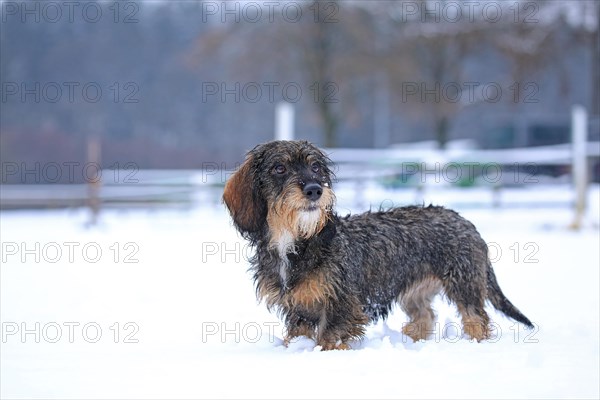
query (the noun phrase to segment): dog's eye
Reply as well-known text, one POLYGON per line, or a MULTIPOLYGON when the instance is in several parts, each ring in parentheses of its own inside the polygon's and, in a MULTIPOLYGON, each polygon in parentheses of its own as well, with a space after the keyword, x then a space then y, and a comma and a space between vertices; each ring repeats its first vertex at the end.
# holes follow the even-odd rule
POLYGON ((320 170, 320 165, 316 162, 314 162, 311 164, 311 168, 314 173, 318 173, 320 170))
POLYGON ((277 174, 284 174, 286 171, 285 165, 279 164, 273 168, 273 172, 277 174))

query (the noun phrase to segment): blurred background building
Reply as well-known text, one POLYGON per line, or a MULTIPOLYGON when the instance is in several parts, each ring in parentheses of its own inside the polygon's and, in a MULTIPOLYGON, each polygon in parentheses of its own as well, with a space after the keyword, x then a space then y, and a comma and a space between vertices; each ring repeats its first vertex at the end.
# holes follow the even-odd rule
POLYGON ((408 1, 292 1, 270 2, 172 1, 72 2, 2 2, 1 53, 2 108, 0 156, 3 162, 45 162, 86 161, 86 139, 91 135, 101 138, 101 162, 104 167, 131 162, 142 168, 201 168, 204 162, 237 163, 247 149, 273 138, 275 107, 282 100, 294 105, 296 136, 326 147, 381 148, 410 142, 430 140, 442 147, 454 139, 470 139, 480 148, 507 148, 567 143, 570 139, 570 106, 582 104, 590 115, 590 140, 598 140, 599 78, 598 18, 600 3, 596 1, 539 1, 512 2, 408 1))

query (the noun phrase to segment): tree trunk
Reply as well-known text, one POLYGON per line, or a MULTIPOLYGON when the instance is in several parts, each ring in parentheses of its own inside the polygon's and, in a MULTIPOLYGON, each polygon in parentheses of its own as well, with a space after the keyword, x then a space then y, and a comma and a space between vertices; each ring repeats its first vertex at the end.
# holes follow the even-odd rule
POLYGON ((338 122, 334 112, 333 111, 330 104, 325 102, 321 102, 319 109, 323 123, 324 132, 325 146, 330 148, 335 146, 337 141, 336 138, 336 133, 338 122))
POLYGON ((440 117, 436 118, 435 125, 435 130, 436 138, 438 142, 440 149, 445 149, 448 141, 449 129, 449 119, 445 115, 440 117))

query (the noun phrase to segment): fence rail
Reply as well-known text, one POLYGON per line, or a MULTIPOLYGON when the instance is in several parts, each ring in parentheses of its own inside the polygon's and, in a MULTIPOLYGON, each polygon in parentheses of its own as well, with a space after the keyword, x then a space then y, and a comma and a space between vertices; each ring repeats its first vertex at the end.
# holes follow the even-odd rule
MULTIPOLYGON (((365 196, 365 188, 376 186, 384 190, 408 189, 414 191, 417 199, 423 192, 443 188, 483 188, 490 191, 490 196, 481 196, 489 206, 502 206, 503 192, 509 187, 527 187, 529 183, 567 184, 571 183, 570 172, 573 157, 570 144, 559 145, 531 148, 496 150, 433 150, 397 148, 387 149, 336 149, 326 150, 335 164, 336 184, 352 197, 356 206, 363 206, 369 201, 365 196), (467 179, 456 179, 459 174, 467 179), (486 176, 485 168, 492 176, 486 176), (535 180, 528 183, 527 178, 535 180)), ((93 204, 99 208, 114 207, 190 207, 200 204, 219 204, 224 182, 232 171, 223 171, 212 168, 204 170, 139 170, 132 178, 130 170, 117 173, 113 170, 107 171, 105 177, 93 191, 88 184, 0 184, 0 209, 75 207, 89 207, 93 204)), ((597 173, 600 156, 600 142, 588 142, 586 148, 588 165, 597 173)))

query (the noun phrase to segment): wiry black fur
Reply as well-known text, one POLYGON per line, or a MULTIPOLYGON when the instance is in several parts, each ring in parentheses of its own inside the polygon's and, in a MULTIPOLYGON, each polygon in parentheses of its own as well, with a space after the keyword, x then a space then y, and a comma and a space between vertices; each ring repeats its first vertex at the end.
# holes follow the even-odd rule
MULTIPOLYGON (((486 300, 508 316, 530 327, 532 323, 505 297, 499 287, 488 257, 488 248, 474 226, 454 211, 434 206, 412 206, 343 217, 339 217, 328 207, 328 221, 319 232, 308 238, 297 238, 286 251, 287 263, 271 243, 271 230, 266 217, 273 210, 272 205, 288 185, 297 185, 301 188, 310 181, 330 186, 332 179, 329 160, 320 150, 307 142, 275 141, 258 146, 249 153, 243 181, 249 181, 251 189, 245 196, 248 202, 237 206, 233 197, 237 188, 232 185, 225 190, 224 199, 240 232, 257 250, 251 261, 258 293, 266 299, 268 307, 275 307, 285 320, 288 336, 306 335, 315 337, 324 349, 339 348, 351 339, 362 338, 366 324, 388 315, 393 304, 399 301, 412 320, 427 324, 432 313, 427 303, 420 304, 415 286, 425 282, 439 283, 445 296, 459 307, 464 320, 474 316, 484 326, 473 334, 478 340, 486 338, 488 317, 484 309, 486 300), (314 302, 300 303, 289 300, 315 276, 322 277, 321 286, 327 286, 327 298, 316 296, 314 302), (239 213, 256 213, 252 223, 240 222, 239 213), (287 171, 283 175, 272 172, 274 167, 283 163, 287 171), (312 173, 310 165, 316 161, 319 165, 319 173, 312 173), (287 273, 283 279, 281 272, 282 262, 287 273), (247 206, 253 210, 238 210, 247 206), (416 299, 405 298, 416 294, 416 299)), ((413 339, 425 338, 425 334, 417 330, 413 339)))

